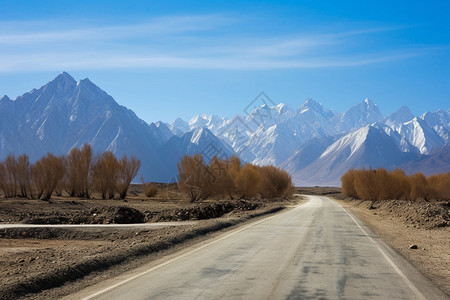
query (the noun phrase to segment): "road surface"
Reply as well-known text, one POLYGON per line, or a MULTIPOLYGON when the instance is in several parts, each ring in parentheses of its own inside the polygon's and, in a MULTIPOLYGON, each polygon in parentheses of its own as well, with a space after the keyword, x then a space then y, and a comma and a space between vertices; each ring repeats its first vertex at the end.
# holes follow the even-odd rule
POLYGON ((325 197, 309 196, 309 201, 305 204, 255 222, 227 233, 207 243, 185 251, 178 255, 141 269, 140 273, 110 281, 107 286, 98 286, 75 296, 86 299, 434 299, 450 299, 405 260, 385 245, 354 217, 337 203, 325 197))

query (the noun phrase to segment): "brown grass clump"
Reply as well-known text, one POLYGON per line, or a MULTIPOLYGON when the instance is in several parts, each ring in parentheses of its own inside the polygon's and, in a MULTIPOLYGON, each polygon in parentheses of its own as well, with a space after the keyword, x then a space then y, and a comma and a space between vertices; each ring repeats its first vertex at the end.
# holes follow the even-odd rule
POLYGON ((157 195, 158 191, 158 187, 156 183, 147 183, 145 182, 143 177, 141 177, 141 182, 143 187, 144 193, 146 197, 153 197, 157 195))
POLYGON ((416 200, 420 199, 427 200, 446 200, 450 199, 450 173, 432 175, 427 178, 421 173, 417 173, 408 177, 402 170, 398 169, 390 172, 383 168, 379 168, 375 170, 369 169, 356 170, 352 169, 348 171, 341 177, 342 189, 342 193, 347 196, 357 198, 368 200, 380 200, 393 199, 416 200))
POLYGON ((248 163, 242 166, 240 159, 234 155, 230 160, 221 160, 216 157, 213 158, 208 165, 203 161, 203 157, 199 155, 195 155, 191 157, 185 155, 178 165, 179 177, 179 185, 182 191, 193 201, 215 196, 228 196, 233 199, 235 198, 246 199, 261 197, 266 198, 289 197, 293 195, 294 189, 290 175, 285 171, 272 166, 262 167, 252 165, 248 163))

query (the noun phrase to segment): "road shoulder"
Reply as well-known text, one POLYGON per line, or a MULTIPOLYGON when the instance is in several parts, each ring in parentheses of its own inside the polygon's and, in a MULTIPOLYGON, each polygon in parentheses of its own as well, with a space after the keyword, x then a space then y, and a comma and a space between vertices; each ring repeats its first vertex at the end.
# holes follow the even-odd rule
MULTIPOLYGON (((450 295, 450 286, 449 282, 450 274, 450 232, 449 227, 444 227, 428 228, 424 226, 420 226, 418 222, 409 223, 405 221, 405 215, 399 214, 393 209, 384 204, 375 204, 370 201, 354 200, 339 200, 333 199, 355 215, 364 223, 387 244, 405 258, 444 292, 450 295), (417 249, 409 249, 413 245, 417 245, 417 249)), ((403 208, 406 209, 415 209, 413 208, 403 208)))

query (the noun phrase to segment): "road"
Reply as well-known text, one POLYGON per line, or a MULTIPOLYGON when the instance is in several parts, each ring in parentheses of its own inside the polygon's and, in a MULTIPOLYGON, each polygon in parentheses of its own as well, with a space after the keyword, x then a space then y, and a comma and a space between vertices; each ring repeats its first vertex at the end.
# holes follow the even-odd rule
POLYGON ((405 260, 383 243, 364 225, 337 203, 325 197, 309 196, 310 200, 305 204, 255 222, 227 233, 213 240, 156 263, 127 278, 123 277, 114 281, 106 286, 98 286, 77 296, 86 299, 434 299, 450 299, 405 260))

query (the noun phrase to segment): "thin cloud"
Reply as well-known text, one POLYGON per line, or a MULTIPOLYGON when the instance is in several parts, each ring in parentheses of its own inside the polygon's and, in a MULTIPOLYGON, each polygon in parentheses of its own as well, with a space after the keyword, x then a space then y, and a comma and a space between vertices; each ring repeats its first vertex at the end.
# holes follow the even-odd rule
POLYGON ((338 67, 354 67, 406 59, 427 54, 430 49, 381 49, 370 52, 363 47, 356 49, 348 46, 360 36, 366 37, 373 33, 399 30, 403 27, 380 27, 319 34, 291 34, 287 36, 257 36, 237 34, 240 21, 220 15, 198 15, 194 16, 173 16, 157 18, 142 23, 111 26, 92 26, 47 31, 48 23, 32 26, 18 23, 15 32, 0 32, 0 72, 43 71, 62 70, 138 69, 149 68, 194 69, 251 70, 272 69, 296 69, 338 67))

